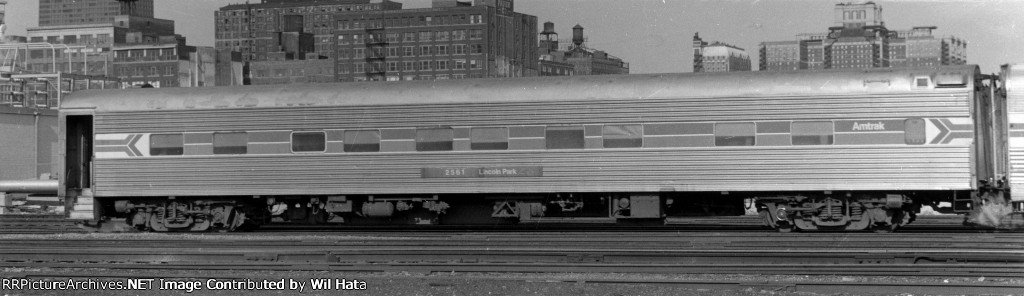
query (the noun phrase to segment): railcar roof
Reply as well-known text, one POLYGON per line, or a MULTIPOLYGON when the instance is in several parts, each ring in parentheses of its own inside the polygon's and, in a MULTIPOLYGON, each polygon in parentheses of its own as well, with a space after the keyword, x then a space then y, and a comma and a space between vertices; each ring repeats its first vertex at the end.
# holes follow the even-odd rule
POLYGON ((812 95, 828 96, 845 94, 922 91, 914 86, 915 78, 927 76, 934 82, 962 81, 968 87, 979 71, 976 65, 928 68, 769 72, 650 74, 478 79, 431 81, 369 82, 270 85, 256 86, 106 90, 89 90, 72 93, 63 99, 61 108, 94 108, 100 112, 200 109, 391 105, 465 103, 598 100, 607 99, 660 99, 665 98, 812 95))

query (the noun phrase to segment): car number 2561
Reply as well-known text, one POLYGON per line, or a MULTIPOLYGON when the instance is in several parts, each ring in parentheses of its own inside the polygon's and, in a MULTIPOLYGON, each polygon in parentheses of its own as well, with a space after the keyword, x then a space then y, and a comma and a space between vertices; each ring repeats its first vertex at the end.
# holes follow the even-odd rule
POLYGON ((455 168, 453 169, 444 169, 444 176, 465 176, 466 174, 466 169, 464 168, 455 168))

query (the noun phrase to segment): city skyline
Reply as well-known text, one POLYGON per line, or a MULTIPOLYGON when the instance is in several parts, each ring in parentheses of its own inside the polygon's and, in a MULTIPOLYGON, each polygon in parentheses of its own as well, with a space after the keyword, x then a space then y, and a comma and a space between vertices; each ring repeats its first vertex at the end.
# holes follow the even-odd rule
MULTIPOLYGON (((607 52, 631 64, 631 73, 692 72, 691 38, 697 32, 706 39, 726 42, 745 49, 753 64, 757 64, 757 44, 766 41, 791 40, 795 34, 821 32, 833 25, 833 6, 841 1, 798 1, 794 0, 742 1, 661 1, 565 0, 559 1, 517 0, 514 11, 537 16, 539 23, 553 21, 561 39, 571 38, 571 26, 579 24, 585 28, 589 47, 607 52)), ((1024 0, 1005 0, 1001 1, 874 1, 882 7, 886 27, 899 30, 919 26, 937 26, 936 36, 955 36, 967 41, 967 62, 981 65, 983 72, 997 72, 999 64, 1024 62, 1024 29, 1024 19, 1015 18, 1013 11, 1024 11, 1024 0)), ((190 5, 181 5, 181 0, 155 0, 155 17, 175 20, 178 33, 186 37, 191 45, 212 46, 214 42, 213 25, 213 12, 226 5, 246 3, 241 0, 189 0, 190 5)), ((8 35, 25 35, 25 28, 38 26, 38 0, 10 1, 7 6, 8 35)), ((430 0, 400 0, 406 9, 430 7, 430 0)))

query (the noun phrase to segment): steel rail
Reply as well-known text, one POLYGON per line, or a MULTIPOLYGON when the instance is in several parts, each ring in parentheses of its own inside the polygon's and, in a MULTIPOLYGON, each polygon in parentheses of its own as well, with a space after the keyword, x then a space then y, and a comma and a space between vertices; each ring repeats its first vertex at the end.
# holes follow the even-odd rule
MULTIPOLYGON (((964 282, 958 281, 943 283, 880 281, 863 282, 843 281, 814 281, 810 280, 792 281, 748 280, 744 279, 730 280, 648 279, 609 279, 598 276, 581 278, 559 279, 556 272, 555 277, 517 277, 513 278, 492 276, 471 276, 467 277, 426 275, 404 275, 399 278, 406 280, 417 279, 421 280, 442 281, 457 279, 467 281, 498 281, 516 284, 557 283, 576 285, 650 285, 669 286, 705 290, 747 291, 796 292, 830 294, 844 293, 855 294, 938 294, 975 295, 979 294, 992 295, 1006 295, 1019 294, 1024 288, 1023 284, 1009 284, 993 282, 964 282)), ((198 279, 215 278, 219 280, 238 280, 253 279, 253 276, 226 275, 220 274, 214 277, 206 276, 185 276, 173 273, 135 273, 117 274, 90 274, 28 273, 18 278, 37 279, 74 278, 130 279, 134 278, 165 279, 198 279)), ((396 276, 387 276, 392 279, 396 276)))

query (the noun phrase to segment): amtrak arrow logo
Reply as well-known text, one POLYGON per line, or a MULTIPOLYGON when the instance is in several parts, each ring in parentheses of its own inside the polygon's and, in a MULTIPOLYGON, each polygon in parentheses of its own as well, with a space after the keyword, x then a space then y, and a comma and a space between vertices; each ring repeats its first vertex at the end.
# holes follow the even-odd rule
POLYGON ((934 137, 930 144, 948 144, 955 139, 969 139, 973 138, 973 126, 970 124, 954 124, 950 119, 930 119, 930 122, 939 130, 939 134, 934 137))
POLYGON ((133 157, 144 156, 142 152, 138 149, 138 144, 145 134, 103 134, 96 136, 96 152, 106 155, 110 155, 110 153, 124 153, 124 156, 133 157))

